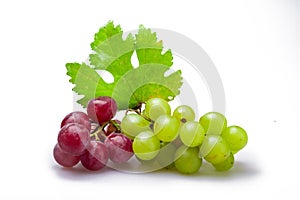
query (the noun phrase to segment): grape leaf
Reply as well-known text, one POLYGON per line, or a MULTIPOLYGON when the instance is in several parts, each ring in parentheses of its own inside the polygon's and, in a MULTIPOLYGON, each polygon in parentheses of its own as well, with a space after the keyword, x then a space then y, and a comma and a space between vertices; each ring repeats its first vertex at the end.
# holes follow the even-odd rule
POLYGON ((118 105, 118 109, 122 110, 136 107, 150 98, 155 97, 159 97, 169 101, 179 94, 182 83, 181 71, 172 72, 169 76, 165 76, 166 72, 169 71, 173 60, 171 49, 162 54, 163 48, 162 41, 158 41, 155 33, 141 25, 138 32, 135 37, 129 33, 125 39, 123 39, 124 35, 120 25, 116 26, 110 21, 107 25, 101 28, 94 36, 94 40, 91 44, 93 53, 89 55, 89 63, 66 63, 67 73, 71 78, 69 81, 75 85, 73 91, 84 96, 77 102, 85 107, 90 99, 100 96, 109 96, 115 99, 118 105), (112 83, 107 83, 102 77, 101 69, 110 73, 114 79, 112 83), (140 65, 135 69, 130 60, 135 50, 140 65))

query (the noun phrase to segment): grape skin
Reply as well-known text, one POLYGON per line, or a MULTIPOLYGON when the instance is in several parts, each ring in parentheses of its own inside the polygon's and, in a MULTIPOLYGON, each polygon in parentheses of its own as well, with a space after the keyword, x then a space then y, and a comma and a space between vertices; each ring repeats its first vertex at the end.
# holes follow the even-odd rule
POLYGON ((230 155, 231 152, 227 143, 221 136, 215 135, 207 135, 200 148, 200 156, 203 156, 205 160, 213 164, 217 164, 222 162, 226 160, 230 155))
POLYGON ((106 147, 102 142, 98 141, 91 141, 85 152, 80 157, 81 164, 87 169, 92 171, 96 171, 100 170, 105 167, 108 161, 109 157, 109 153, 106 147))
POLYGON ((198 157, 199 149, 196 147, 187 147, 183 145, 175 152, 175 156, 174 158, 175 162, 174 163, 176 168, 180 173, 187 174, 192 174, 198 172, 202 164, 202 159, 198 157))
POLYGON ((110 97, 106 96, 100 96, 100 97, 93 99, 91 99, 88 103, 87 107, 87 111, 89 118, 95 122, 97 122, 100 124, 106 123, 114 117, 117 111, 117 105, 115 101, 115 100, 110 97))
POLYGON ((128 136, 129 138, 134 139, 140 132, 148 130, 152 130, 150 128, 150 122, 145 119, 139 115, 135 114, 126 114, 122 120, 121 124, 121 128, 122 132, 128 136))
POLYGON ((191 147, 195 147, 201 145, 203 141, 205 136, 205 132, 202 126, 197 122, 191 121, 189 121, 183 124, 182 124, 179 130, 179 133, 181 141, 187 146, 191 147))
POLYGON ((85 128, 85 126, 79 124, 71 123, 66 125, 65 125, 60 131, 58 135, 58 143, 62 150, 70 154, 75 155, 81 155, 84 151, 87 145, 89 144, 90 138, 88 129, 85 128))
POLYGON ((222 132, 226 129, 227 125, 227 121, 225 117, 221 113, 215 112, 208 112, 200 118, 199 122, 203 127, 207 135, 212 134, 217 135, 221 135, 222 132))
POLYGON ((112 133, 106 138, 105 143, 106 146, 109 152, 110 158, 110 160, 116 163, 123 163, 129 160, 133 155, 132 145, 132 141, 127 137, 124 135, 120 133, 112 133))
POLYGON ((88 115, 84 113, 79 111, 74 111, 76 112, 72 112, 65 116, 61 123, 61 128, 67 124, 72 123, 80 124, 87 128, 90 132, 91 128, 91 121, 90 123, 88 115))
POLYGON ((139 159, 144 160, 150 160, 154 158, 159 152, 160 146, 160 142, 158 138, 150 131, 144 131, 142 132, 136 136, 133 142, 133 150, 135 154, 139 159))
POLYGON ((234 165, 234 158, 233 153, 230 153, 230 156, 224 161, 220 163, 216 164, 212 164, 214 168, 218 171, 227 171, 231 169, 234 165))
POLYGON ((187 121, 194 121, 195 119, 195 114, 194 110, 190 107, 186 105, 182 105, 180 106, 179 106, 174 110, 173 115, 175 117, 180 121, 183 123, 185 123, 187 121))
POLYGON ((166 100, 159 98, 150 98, 146 103, 144 112, 146 116, 147 116, 153 120, 153 121, 157 121, 155 120, 162 115, 169 115, 171 114, 171 110, 170 106, 166 100))
POLYGON ((248 137, 246 131, 242 128, 238 126, 230 126, 222 133, 222 137, 226 140, 228 144, 230 149, 235 152, 239 151, 240 150, 245 147, 248 141, 248 137))
POLYGON ((53 150, 53 156, 56 162, 60 165, 64 167, 72 167, 79 163, 80 159, 80 156, 75 156, 67 153, 62 150, 58 144, 56 144, 53 150))
POLYGON ((154 132, 155 134, 158 138, 159 139, 164 142, 170 142, 174 140, 178 135, 179 134, 178 130, 180 126, 180 122, 177 119, 177 118, 167 115, 160 115, 162 116, 158 117, 154 124, 154 132))

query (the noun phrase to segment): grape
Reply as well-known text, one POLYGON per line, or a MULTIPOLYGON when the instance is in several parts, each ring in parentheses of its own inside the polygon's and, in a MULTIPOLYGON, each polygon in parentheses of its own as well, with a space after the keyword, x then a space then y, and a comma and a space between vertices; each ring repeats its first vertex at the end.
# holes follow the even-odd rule
POLYGON ((174 163, 177 170, 182 173, 187 174, 192 174, 198 172, 202 164, 202 159, 198 157, 199 149, 200 148, 192 147, 187 147, 183 145, 184 146, 179 147, 175 153, 175 161, 174 163))
POLYGON ((106 96, 100 96, 100 97, 93 99, 91 99, 88 103, 87 107, 87 111, 89 118, 95 122, 97 122, 100 124, 102 124, 109 121, 110 120, 114 117, 117 111, 117 105, 115 101, 115 100, 110 97, 106 96))
POLYGON ((216 112, 209 112, 202 116, 199 121, 200 123, 203 127, 206 133, 206 134, 210 134, 221 135, 222 132, 226 129, 227 125, 227 121, 225 117, 220 113, 216 112))
POLYGON ((180 126, 180 122, 177 119, 177 118, 167 115, 161 115, 161 116, 157 118, 154 124, 154 131, 158 139, 159 139, 164 142, 170 142, 174 140, 178 135, 178 130, 180 126))
POLYGON ((59 164, 64 167, 72 167, 76 165, 80 160, 80 156, 75 156, 67 153, 62 150, 58 144, 56 144, 53 150, 53 154, 55 161, 59 164))
POLYGON ((195 119, 195 114, 194 110, 190 107, 186 105, 182 105, 180 106, 179 106, 174 110, 173 115, 175 117, 180 121, 183 123, 185 123, 187 121, 194 121, 195 119))
POLYGON ((126 114, 122 120, 121 124, 121 128, 122 132, 132 139, 141 132, 143 131, 150 130, 150 122, 148 121, 144 118, 139 115, 135 114, 126 114))
POLYGON ((118 133, 122 132, 121 131, 117 129, 113 123, 114 123, 118 126, 122 125, 121 124, 121 121, 117 120, 111 120, 113 121, 109 123, 105 132, 106 137, 107 136, 114 132, 118 133))
POLYGON ((158 138, 156 137, 152 131, 144 131, 142 132, 136 136, 133 142, 133 150, 137 157, 142 160, 150 160, 154 158, 159 152, 160 146, 160 142, 158 138))
POLYGON ((75 123, 80 124, 84 126, 90 131, 91 129, 91 123, 90 123, 88 115, 84 113, 79 111, 75 111, 70 113, 66 116, 65 117, 62 121, 61 124, 61 128, 67 124, 71 123, 75 123))
POLYGON ((200 148, 200 152, 199 154, 202 158, 203 156, 205 160, 213 164, 217 164, 222 162, 226 160, 230 155, 231 152, 227 143, 221 136, 217 135, 207 135, 204 140, 203 143, 200 148))
POLYGON ((226 140, 228 144, 230 149, 235 152, 239 151, 240 150, 247 145, 248 137, 246 131, 242 128, 238 126, 230 126, 222 133, 222 137, 226 140))
POLYGON ((81 155, 85 149, 88 144, 90 140, 89 132, 87 128, 85 128, 85 126, 79 124, 71 123, 62 127, 58 135, 58 143, 62 150, 70 154, 75 155, 81 155))
POLYGON ((187 121, 186 123, 182 124, 179 130, 180 139, 186 146, 193 147, 199 146, 202 143, 205 136, 205 132, 202 126, 197 122, 191 121, 187 121))
POLYGON ((106 146, 109 152, 110 157, 111 161, 115 162, 116 163, 123 163, 129 160, 133 155, 132 145, 132 141, 127 137, 124 135, 120 133, 112 133, 106 138, 105 143, 106 146))
POLYGON ((219 171, 227 171, 233 167, 234 163, 234 158, 233 153, 230 153, 230 155, 226 160, 222 162, 217 164, 213 164, 214 168, 219 171))
POLYGON ((83 166, 87 169, 92 171, 96 171, 101 169, 105 167, 108 161, 109 155, 109 153, 106 147, 102 142, 96 141, 91 141, 87 148, 87 150, 80 156, 80 160, 83 166))
POLYGON ((145 107, 145 115, 152 119, 154 121, 156 121, 157 118, 162 115, 170 115, 171 113, 171 109, 167 101, 163 99, 159 98, 152 98, 147 101, 145 107))

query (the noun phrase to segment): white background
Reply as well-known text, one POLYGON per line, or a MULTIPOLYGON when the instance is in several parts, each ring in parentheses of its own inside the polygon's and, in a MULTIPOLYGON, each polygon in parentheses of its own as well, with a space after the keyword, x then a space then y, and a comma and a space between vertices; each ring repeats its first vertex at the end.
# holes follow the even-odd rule
POLYGON ((299 41, 299 1, 295 0, 209 1, 120 1, 20 1, 13 0, 0 2, 0 92, 1 115, 0 144, 1 159, 0 168, 0 199, 100 199, 109 198, 152 199, 174 197, 200 199, 255 199, 260 198, 271 199, 275 197, 290 199, 299 199, 300 157, 299 145, 300 101, 299 88, 300 84, 299 41), (129 174, 107 169, 97 173, 91 173, 80 170, 71 171, 60 169, 52 159, 52 152, 62 118, 73 109, 73 95, 64 66, 66 62, 83 61, 90 52, 89 45, 98 29, 110 19, 121 25, 125 31, 135 29, 142 23, 147 27, 170 29, 183 34, 195 41, 207 52, 217 67, 225 88, 226 100, 226 115, 230 124, 242 125, 248 131, 249 141, 247 147, 238 154, 235 168, 227 173, 217 173, 207 165, 203 166, 197 175, 187 176, 165 171, 147 174, 129 174))

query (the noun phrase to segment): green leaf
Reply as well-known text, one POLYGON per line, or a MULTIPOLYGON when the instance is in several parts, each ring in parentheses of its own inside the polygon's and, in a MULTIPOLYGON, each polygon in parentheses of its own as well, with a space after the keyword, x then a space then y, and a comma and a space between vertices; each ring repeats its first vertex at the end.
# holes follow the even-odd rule
POLYGON ((83 63, 66 63, 67 73, 71 78, 70 80, 75 86, 72 91, 84 96, 78 101, 84 108, 89 100, 98 96, 109 96, 114 98, 118 105, 119 110, 133 108, 153 97, 159 97, 168 100, 172 99, 179 94, 179 89, 182 84, 181 70, 172 73, 168 76, 165 75, 172 65, 172 52, 169 50, 162 54, 163 48, 162 41, 157 41, 156 33, 152 33, 151 30, 140 26, 138 34, 135 35, 135 38, 130 34, 123 40, 123 32, 120 26, 114 26, 113 22, 108 22, 108 24, 100 29, 94 36, 94 40, 91 45, 93 52, 89 57, 90 65, 83 63), (98 70, 105 70, 113 76, 114 80, 112 83, 105 82, 102 77, 103 74, 98 70), (135 50, 139 63, 138 67, 134 68, 131 62, 131 58, 135 50))

